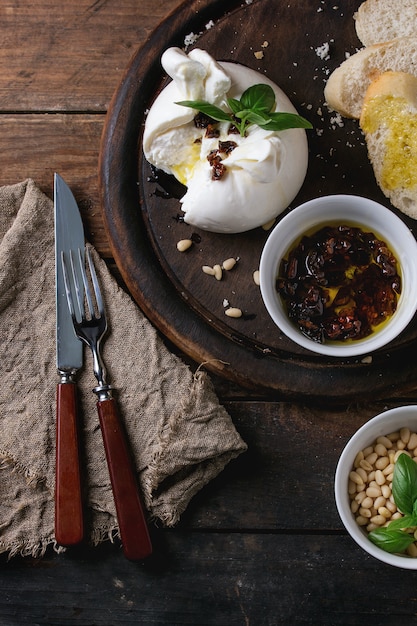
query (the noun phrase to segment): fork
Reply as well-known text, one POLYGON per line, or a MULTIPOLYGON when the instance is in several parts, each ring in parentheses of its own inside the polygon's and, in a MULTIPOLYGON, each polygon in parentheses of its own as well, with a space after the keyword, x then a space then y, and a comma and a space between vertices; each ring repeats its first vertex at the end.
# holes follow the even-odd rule
POLYGON ((97 397, 97 408, 118 521, 123 551, 128 560, 140 560, 150 555, 152 551, 151 543, 140 496, 136 482, 132 463, 125 434, 122 426, 116 401, 112 394, 112 387, 106 382, 105 369, 100 350, 100 344, 107 330, 107 321, 100 289, 90 250, 87 246, 85 252, 80 249, 69 252, 68 259, 62 254, 63 274, 68 305, 77 337, 91 349, 93 357, 93 369, 98 384, 93 390, 97 397), (85 257, 87 258, 88 266, 95 299, 95 306, 89 279, 87 275, 85 257), (83 283, 77 278, 76 265, 79 267, 83 283))

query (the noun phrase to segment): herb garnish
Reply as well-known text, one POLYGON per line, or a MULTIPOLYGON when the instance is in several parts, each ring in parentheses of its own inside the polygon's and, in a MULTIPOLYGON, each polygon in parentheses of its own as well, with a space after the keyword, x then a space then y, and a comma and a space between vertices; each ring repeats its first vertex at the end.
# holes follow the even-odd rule
POLYGON ((299 128, 312 129, 312 123, 297 114, 285 112, 275 112, 275 95, 271 86, 264 84, 257 84, 248 88, 242 95, 240 99, 228 98, 227 103, 230 113, 206 101, 193 101, 189 100, 177 102, 176 104, 194 109, 220 122, 228 122, 234 125, 243 137, 248 126, 255 124, 266 130, 280 131, 292 128, 299 128))
POLYGON ((387 527, 378 528, 370 532, 368 536, 373 543, 385 551, 392 553, 397 553, 405 551, 407 547, 416 541, 413 534, 407 533, 405 529, 413 527, 417 527, 417 464, 408 455, 403 453, 398 458, 395 464, 392 486, 392 492, 396 506, 403 514, 402 518, 391 521, 387 527))

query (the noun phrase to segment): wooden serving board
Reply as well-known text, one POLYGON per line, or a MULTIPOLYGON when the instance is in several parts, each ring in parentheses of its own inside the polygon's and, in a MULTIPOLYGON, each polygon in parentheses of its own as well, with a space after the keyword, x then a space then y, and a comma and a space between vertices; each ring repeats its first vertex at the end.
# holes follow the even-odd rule
MULTIPOLYGON (((265 74, 282 88, 300 113, 312 122, 314 130, 308 131, 309 167, 305 183, 289 209, 314 197, 339 193, 361 194, 390 206, 377 187, 357 121, 343 119, 327 110, 322 91, 329 73, 360 46, 354 27, 353 15, 360 0, 346 0, 339 4, 325 0, 255 0, 251 2, 216 0, 192 0, 184 3, 159 26, 132 59, 110 105, 102 141, 100 164, 100 184, 105 224, 117 265, 134 299, 157 328, 181 350, 211 371, 252 390, 277 392, 285 397, 338 401, 384 396, 413 388, 417 372, 414 355, 417 326, 415 322, 391 345, 372 356, 371 362, 363 362, 363 358, 344 360, 325 358, 298 347, 283 335, 270 319, 253 278, 268 232, 260 228, 239 235, 221 235, 198 230, 177 218, 181 213, 178 199, 184 191, 171 177, 155 175, 142 155, 141 138, 146 112, 167 79, 160 65, 160 55, 169 46, 184 46, 192 34, 198 37, 193 46, 205 49, 218 60, 239 62, 265 74), (202 272, 201 266, 219 264, 229 257, 239 258, 235 268, 218 281, 202 272), (225 302, 242 309, 245 314, 239 320, 225 316, 225 302), (177 252, 176 242, 187 237, 195 241, 186 253, 177 252), (323 45, 329 46, 328 55, 322 56, 323 45)), ((409 227, 415 228, 416 222, 409 220, 409 227)))

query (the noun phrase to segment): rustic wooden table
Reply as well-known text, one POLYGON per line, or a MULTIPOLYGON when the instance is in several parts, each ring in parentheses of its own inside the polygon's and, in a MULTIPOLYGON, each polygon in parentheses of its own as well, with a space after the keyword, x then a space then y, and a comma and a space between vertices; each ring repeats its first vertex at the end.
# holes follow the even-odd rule
MULTIPOLYGON (((22 624, 90 625, 157 624, 233 625, 320 624, 386 624, 417 623, 417 573, 388 567, 363 553, 343 530, 333 499, 333 477, 339 454, 352 432, 373 415, 386 408, 416 401, 412 393, 375 399, 365 404, 350 403, 328 406, 324 398, 321 403, 290 402, 276 393, 270 395, 251 392, 214 375, 216 390, 250 449, 196 496, 175 530, 152 529, 156 555, 143 565, 126 562, 119 547, 109 543, 95 549, 84 548, 57 555, 51 551, 42 558, 0 558, 0 625, 8 626, 22 624)), ((159 22, 180 5, 179 0, 80 0, 64 3, 47 0, 2 0, 0 8, 0 122, 1 126, 0 185, 13 184, 30 176, 52 198, 53 173, 58 170, 72 187, 80 207, 89 238, 116 273, 100 207, 98 173, 100 140, 110 100, 133 53, 142 45, 159 22)), ((317 0, 318 7, 328 0, 317 0)))

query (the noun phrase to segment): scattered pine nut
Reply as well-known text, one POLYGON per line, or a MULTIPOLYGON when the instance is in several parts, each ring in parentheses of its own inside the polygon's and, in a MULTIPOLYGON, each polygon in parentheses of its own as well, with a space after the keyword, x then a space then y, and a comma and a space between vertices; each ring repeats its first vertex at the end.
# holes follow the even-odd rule
POLYGON ((262 225, 262 229, 266 231, 271 229, 275 222, 275 218, 273 218, 273 219, 266 223, 262 225))
POLYGON ((260 275, 259 270, 255 270, 253 273, 253 280, 255 283, 255 284, 259 286, 260 284, 260 275))
POLYGON ((216 279, 216 280, 220 281, 222 278, 222 269, 220 265, 218 264, 217 264, 213 266, 214 275, 216 279))
POLYGON ((203 266, 202 267, 202 271, 206 274, 213 276, 215 275, 215 273, 214 269, 210 266, 205 265, 203 266))
POLYGON ((241 309, 233 307, 232 307, 225 310, 225 314, 229 317, 235 318, 239 318, 242 316, 242 312, 241 309))
POLYGON ((178 251, 183 252, 190 248, 192 244, 193 243, 191 239, 185 239, 177 242, 177 247, 178 251))
POLYGON ((236 260, 236 259, 232 257, 227 259, 223 262, 222 267, 224 270, 229 271, 235 266, 237 261, 236 260))

